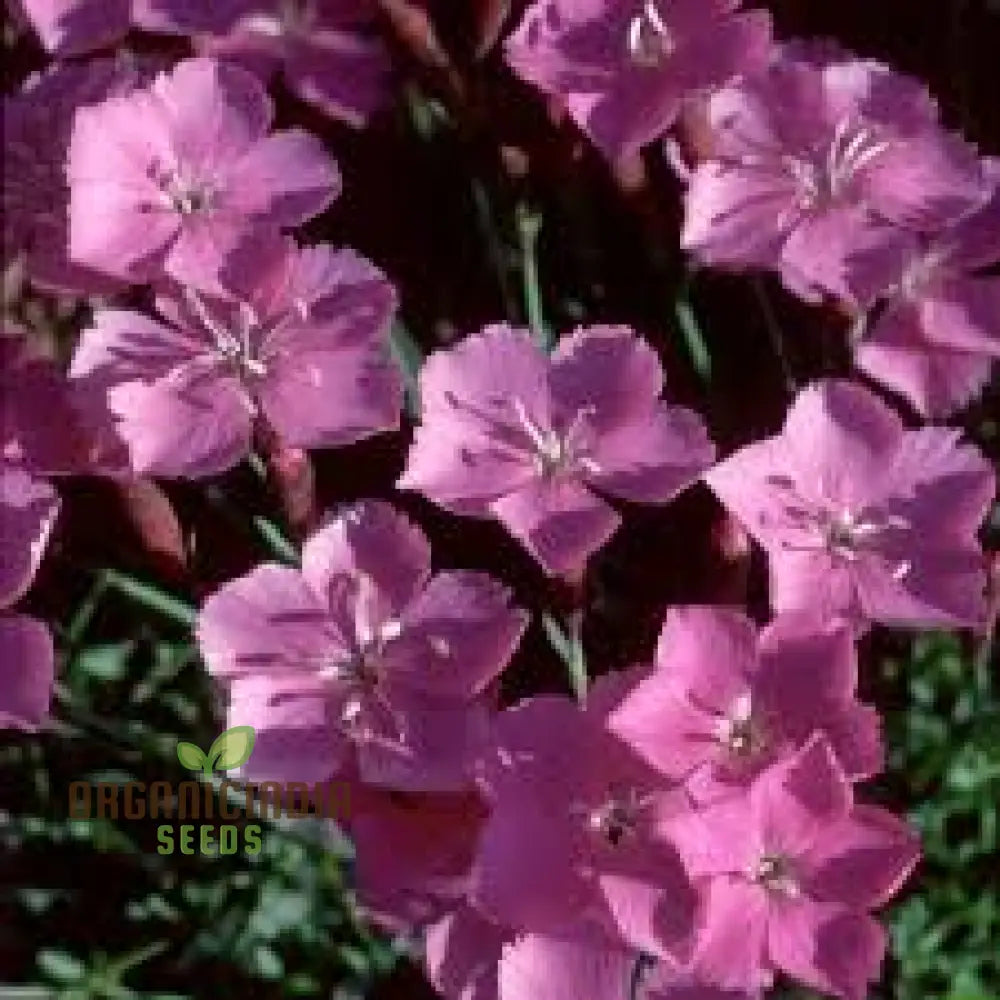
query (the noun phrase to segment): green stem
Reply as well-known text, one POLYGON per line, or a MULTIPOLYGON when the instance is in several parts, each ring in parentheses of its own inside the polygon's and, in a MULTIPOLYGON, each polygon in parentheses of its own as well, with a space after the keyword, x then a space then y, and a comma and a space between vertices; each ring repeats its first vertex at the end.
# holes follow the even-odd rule
POLYGON ((543 222, 543 215, 531 211, 524 203, 517 205, 516 214, 522 261, 523 292, 527 319, 535 340, 544 350, 549 351, 553 345, 553 336, 545 321, 540 281, 537 250, 539 237, 543 222))
POLYGON ((197 610, 182 600, 148 583, 136 579, 115 569, 108 568, 101 571, 99 577, 105 587, 112 589, 129 599, 189 629, 194 627, 197 617, 197 610))

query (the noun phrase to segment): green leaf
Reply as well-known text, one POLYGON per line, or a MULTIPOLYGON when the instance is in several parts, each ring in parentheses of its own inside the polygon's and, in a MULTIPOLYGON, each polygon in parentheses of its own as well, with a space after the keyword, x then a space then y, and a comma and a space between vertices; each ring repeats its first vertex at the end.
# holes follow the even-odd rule
POLYGON ((36 959, 38 967, 49 979, 64 983, 79 982, 86 976, 87 970, 85 965, 74 956, 66 952, 52 949, 43 949, 38 954, 36 959))
POLYGON ((206 760, 206 756, 202 750, 192 743, 182 741, 177 744, 176 752, 179 760, 183 767, 195 771, 202 770, 206 760))
POLYGON ((252 726, 244 726, 233 727, 224 731, 213 743, 209 751, 208 757, 216 770, 229 770, 239 767, 248 760, 253 750, 255 739, 255 732, 252 726))

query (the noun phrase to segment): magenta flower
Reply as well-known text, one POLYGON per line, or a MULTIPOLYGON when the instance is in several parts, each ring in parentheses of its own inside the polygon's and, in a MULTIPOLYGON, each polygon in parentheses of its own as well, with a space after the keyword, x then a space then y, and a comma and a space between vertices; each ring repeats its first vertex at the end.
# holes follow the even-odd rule
POLYGON ((758 993, 719 987, 708 982, 695 970, 687 968, 682 971, 666 963, 653 964, 646 960, 639 962, 637 952, 614 946, 591 929, 571 937, 559 938, 527 933, 503 949, 498 972, 499 992, 484 995, 472 994, 469 1000, 582 1000, 627 1000, 758 1000, 758 993))
POLYGON ((47 717, 55 670, 55 659, 51 635, 42 623, 23 615, 6 611, 28 591, 41 561, 59 510, 59 497, 47 482, 8 462, 5 458, 0 464, 0 611, 0 729, 12 727, 26 729, 36 729, 47 717))
POLYGON ((575 122, 611 161, 633 154, 662 135, 672 125, 688 99, 721 84, 737 74, 764 66, 771 52, 770 18, 761 10, 736 14, 740 0, 535 0, 506 44, 506 59, 517 74, 545 92, 561 98, 575 122))
POLYGON ((886 903, 898 890, 920 858, 916 836, 898 819, 880 808, 855 804, 850 784, 826 739, 818 735, 794 756, 761 774, 746 796, 734 797, 700 812, 677 813, 665 830, 677 843, 689 872, 703 889, 705 906, 695 961, 714 981, 731 986, 767 985, 773 969, 781 971, 811 987, 847 1000, 864 1000, 867 983, 876 979, 885 947, 885 933, 868 912, 886 903))
POLYGON ((772 605, 777 611, 806 610, 822 618, 845 617, 861 627, 870 622, 918 626, 975 626, 985 619, 985 563, 975 535, 989 509, 995 489, 992 469, 974 447, 960 444, 961 431, 938 427, 906 430, 896 415, 867 390, 844 381, 823 381, 801 391, 789 412, 782 433, 743 448, 708 472, 704 479, 769 555, 772 605))
POLYGON ((78 111, 69 145, 67 172, 70 185, 69 246, 71 259, 118 277, 141 281, 157 277, 161 268, 178 280, 197 285, 212 279, 226 255, 255 222, 290 228, 325 209, 340 191, 338 169, 316 138, 298 129, 267 135, 274 112, 258 78, 236 67, 208 59, 191 59, 179 63, 170 75, 160 74, 150 87, 78 111))
POLYGON ((424 935, 424 954, 427 978, 433 987, 448 1000, 498 1000, 498 964, 501 959, 504 944, 514 938, 514 932, 494 924, 473 907, 463 902, 426 928, 424 935))
POLYGON ((528 331, 492 325, 453 348, 433 353, 421 372, 422 423, 417 431, 399 487, 416 490, 452 512, 498 519, 550 574, 567 576, 582 572, 588 557, 614 533, 621 519, 597 492, 642 502, 666 502, 688 485, 713 459, 714 451, 699 416, 688 410, 662 403, 663 372, 656 354, 627 327, 583 327, 561 341, 550 360, 532 340, 528 331))
POLYGON ((853 632, 844 624, 793 614, 782 615, 760 632, 742 613, 718 608, 688 607, 669 610, 658 644, 654 668, 613 712, 608 726, 668 779, 686 780, 689 791, 703 798, 738 790, 769 764, 805 743, 817 729, 826 734, 851 778, 870 777, 882 768, 878 713, 856 700, 857 662, 853 632))
POLYGON ((248 454, 256 417, 266 422, 288 447, 334 447, 397 426, 402 394, 399 375, 388 354, 386 335, 397 297, 382 273, 352 251, 321 246, 298 249, 290 238, 260 232, 230 255, 218 278, 224 294, 203 294, 190 287, 158 301, 163 320, 150 319, 132 311, 99 310, 79 342, 70 373, 75 380, 104 387, 121 436, 128 443, 135 471, 167 476, 205 476, 229 469, 248 454))
POLYGON ((847 282, 852 298, 868 305, 873 297, 882 300, 882 310, 856 348, 857 366, 904 395, 925 415, 935 417, 946 416, 969 401, 988 379, 993 361, 1000 357, 1000 278, 987 272, 1000 261, 1000 160, 985 162, 995 186, 988 202, 927 239, 912 237, 899 247, 890 276, 875 284, 874 297, 868 290, 873 282, 865 255, 849 263, 847 282))
POLYGON ((0 610, 0 729, 11 728, 33 731, 40 727, 48 716, 55 673, 55 655, 51 636, 45 625, 33 618, 0 610))
POLYGON ((810 297, 817 289, 835 292, 842 286, 846 259, 898 231, 931 232, 979 202, 984 191, 981 170, 973 149, 940 129, 936 106, 921 86, 877 63, 839 55, 820 62, 790 50, 762 74, 743 80, 713 95, 707 106, 713 154, 692 172, 686 196, 682 245, 710 264, 778 269, 789 288, 810 297))
POLYGON ((0 608, 6 608, 17 602, 28 591, 40 563, 56 520, 59 508, 59 497, 48 482, 4 460, 0 464, 0 536, 3 544, 3 557, 0 572, 0 608))
POLYGON ((605 712, 593 704, 584 711, 566 699, 541 695, 501 714, 496 721, 497 763, 486 768, 484 780, 492 808, 483 830, 472 875, 470 902, 495 922, 524 931, 566 936, 585 925, 594 925, 614 941, 658 955, 683 956, 692 941, 695 897, 672 846, 651 834, 657 818, 672 807, 662 778, 605 729, 605 712))
POLYGON ((291 3, 280 0, 256 0, 226 35, 204 36, 198 46, 204 53, 238 62, 266 79, 280 71, 289 90, 330 116, 360 127, 385 98, 390 67, 388 52, 375 32, 377 6, 365 0, 307 0, 291 3))
POLYGON ((76 54, 104 47, 120 40, 132 25, 152 31, 178 34, 223 28, 233 20, 248 0, 213 0, 209 3, 198 0, 20 0, 20 4, 47 51, 63 55, 76 54))
POLYGON ((355 847, 355 873, 360 903, 388 930, 412 933, 414 928, 426 927, 466 907, 464 901, 476 840, 486 808, 477 792, 416 794, 387 791, 360 784, 351 788, 350 806, 343 824, 355 847))
POLYGON ((362 781, 402 790, 451 791, 467 786, 472 763, 488 736, 489 710, 484 693, 510 660, 526 625, 526 616, 510 605, 508 591, 484 574, 455 571, 430 576, 430 552, 424 535, 404 517, 381 502, 364 502, 336 517, 304 544, 302 571, 268 563, 227 585, 205 603, 199 619, 198 636, 207 665, 214 675, 233 683, 230 722, 256 724, 261 764, 276 772, 285 761, 322 753, 305 766, 329 775, 348 760, 350 748, 356 748, 362 781), (237 714, 245 706, 252 711, 248 719, 237 714))
POLYGON ((140 74, 133 61, 126 59, 101 59, 86 63, 57 63, 41 74, 31 77, 18 93, 3 96, 3 127, 4 167, 2 175, 3 244, 5 261, 22 256, 27 276, 33 284, 50 291, 86 294, 101 294, 115 291, 120 284, 106 275, 70 261, 67 254, 67 217, 69 193, 64 171, 66 154, 75 112, 79 107, 102 101, 111 95, 125 94, 140 83, 140 74))

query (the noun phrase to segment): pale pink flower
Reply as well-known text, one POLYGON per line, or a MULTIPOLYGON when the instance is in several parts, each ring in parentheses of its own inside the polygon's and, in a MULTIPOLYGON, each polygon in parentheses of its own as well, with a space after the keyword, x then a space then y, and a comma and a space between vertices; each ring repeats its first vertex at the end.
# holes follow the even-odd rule
POLYGON ((663 134, 672 125, 687 100, 721 84, 737 74, 764 66, 771 53, 770 17, 762 11, 738 12, 739 0, 535 0, 506 44, 507 61, 519 76, 564 102, 572 118, 608 159, 616 160, 634 153, 663 134))
POLYGON ((818 620, 801 614, 783 614, 761 631, 739 611, 706 607, 682 607, 669 610, 658 643, 654 668, 623 700, 609 719, 610 728, 668 778, 687 781, 688 790, 702 797, 737 793, 764 768, 804 743, 819 729, 826 734, 851 778, 870 777, 883 766, 877 711, 856 701, 857 663, 853 631, 844 623, 818 620))
POLYGON ((977 626, 985 616, 985 563, 976 534, 990 507, 996 489, 990 463, 972 446, 961 443, 961 431, 941 427, 905 428, 896 414, 865 388, 843 381, 822 381, 802 390, 792 405, 781 434, 744 447, 709 471, 704 479, 769 555, 772 605, 776 611, 805 610, 822 618, 845 617, 861 628, 871 622, 910 626, 977 626))
POLYGON ((881 244, 907 232, 928 233, 980 202, 984 181, 974 149, 941 129, 935 104, 922 86, 876 62, 839 55, 810 59, 790 48, 763 73, 746 78, 714 94, 706 105, 712 151, 708 159, 696 166, 689 179, 681 244, 707 263, 742 268, 775 268, 792 290, 807 296, 840 289, 848 257, 876 243, 881 244))
POLYGON ((190 286, 158 299, 161 319, 151 319, 133 311, 100 309, 78 343, 70 374, 77 382, 105 389, 122 438, 128 443, 135 471, 167 476, 207 476, 232 467, 249 453, 255 420, 265 421, 286 446, 305 448, 335 447, 397 426, 401 402, 401 380, 388 352, 387 334, 396 294, 382 273, 356 253, 323 245, 299 249, 290 239, 263 232, 240 244, 219 273, 220 294, 202 293, 190 286))
POLYGON ((883 809, 855 803, 851 787, 826 739, 818 735, 792 757, 762 773, 746 796, 737 796, 701 811, 674 814, 664 830, 679 847, 687 869, 704 894, 704 909, 695 962, 714 981, 735 987, 766 986, 777 969, 813 988, 849 1000, 864 1000, 868 983, 876 979, 885 947, 885 933, 868 912, 885 904, 898 890, 919 859, 919 844, 907 825, 883 809))
POLYGON ((292 228, 325 209, 340 191, 340 175, 318 139, 298 129, 268 134, 273 116, 272 104, 256 76, 234 66, 203 58, 181 61, 170 74, 160 74, 149 87, 77 111, 68 151, 67 174, 70 183, 69 248, 72 260, 118 277, 141 281, 157 277, 162 269, 180 281, 197 284, 211 280, 228 252, 257 222, 292 228))
POLYGON ((698 416, 688 409, 669 406, 660 399, 664 376, 657 354, 628 328, 600 326, 579 329, 560 342, 550 359, 533 341, 528 331, 492 325, 454 347, 431 354, 420 374, 422 417, 399 487, 418 491, 452 512, 498 519, 551 575, 575 575, 614 532, 621 519, 600 493, 641 502, 665 503, 686 487, 713 459, 714 449, 698 416))
POLYGON ((198 638, 210 672, 232 684, 230 724, 254 724, 259 731, 254 766, 295 772, 299 756, 306 767, 329 774, 347 762, 356 748, 361 780, 386 787, 426 791, 451 791, 469 786, 474 762, 487 743, 491 708, 484 694, 512 657, 526 624, 526 616, 511 605, 508 591, 484 574, 452 570, 431 576, 429 544, 419 529, 385 503, 368 501, 344 511, 308 539, 303 549, 302 571, 269 563, 226 585, 206 602, 199 617, 198 638))

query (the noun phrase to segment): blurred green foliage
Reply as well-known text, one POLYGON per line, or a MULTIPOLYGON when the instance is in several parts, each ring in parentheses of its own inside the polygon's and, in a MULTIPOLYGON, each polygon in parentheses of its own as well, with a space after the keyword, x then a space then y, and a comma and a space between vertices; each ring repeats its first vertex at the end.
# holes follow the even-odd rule
POLYGON ((0 945, 0 983, 37 983, 61 998, 329 996, 336 985, 344 997, 363 996, 373 979, 393 966, 399 951, 391 944, 375 938, 356 916, 350 889, 351 846, 316 820, 262 822, 262 852, 255 856, 158 855, 155 820, 81 820, 68 818, 68 786, 72 780, 118 782, 186 779, 174 751, 179 738, 207 745, 221 729, 208 681, 194 650, 184 641, 159 638, 140 625, 140 635, 128 641, 69 647, 57 696, 55 732, 28 737, 6 734, 0 749, 3 869, 0 923, 14 929, 13 939, 0 945))

